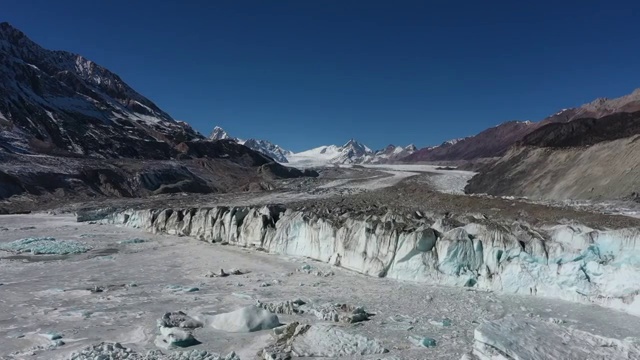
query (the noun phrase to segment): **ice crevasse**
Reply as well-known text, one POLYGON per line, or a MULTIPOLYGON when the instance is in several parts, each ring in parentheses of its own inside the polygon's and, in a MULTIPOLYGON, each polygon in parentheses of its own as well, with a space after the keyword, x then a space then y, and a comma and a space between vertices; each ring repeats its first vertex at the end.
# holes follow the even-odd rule
MULTIPOLYGON (((102 222, 143 229, 150 232, 189 236, 209 242, 219 242, 248 247, 258 247, 272 253, 308 257, 368 275, 434 284, 471 287, 510 293, 550 297, 584 303, 593 303, 640 315, 640 229, 595 230, 580 224, 559 224, 536 228, 525 223, 491 220, 479 215, 464 215, 453 218, 435 215, 427 216, 417 213, 390 212, 371 215, 360 213, 333 214, 329 211, 292 210, 277 206, 251 207, 220 207, 207 208, 128 210, 111 213, 97 212, 102 222)), ((79 214, 79 220, 96 219, 90 214, 79 214)))

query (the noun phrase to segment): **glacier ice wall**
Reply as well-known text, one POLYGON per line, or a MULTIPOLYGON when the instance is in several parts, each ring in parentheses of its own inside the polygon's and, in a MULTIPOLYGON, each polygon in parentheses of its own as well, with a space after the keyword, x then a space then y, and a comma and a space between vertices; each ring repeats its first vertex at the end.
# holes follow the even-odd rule
POLYGON ((559 298, 571 301, 596 304, 640 315, 640 229, 596 230, 580 225, 557 225, 537 229, 522 223, 502 223, 479 217, 468 217, 454 221, 444 218, 432 219, 416 214, 402 214, 390 212, 381 215, 316 213, 308 211, 296 211, 277 206, 251 207, 221 207, 207 208, 138 210, 127 210, 111 214, 101 221, 143 229, 150 232, 190 236, 206 241, 261 248, 272 253, 308 257, 368 275, 435 284, 472 287, 510 293, 559 298))

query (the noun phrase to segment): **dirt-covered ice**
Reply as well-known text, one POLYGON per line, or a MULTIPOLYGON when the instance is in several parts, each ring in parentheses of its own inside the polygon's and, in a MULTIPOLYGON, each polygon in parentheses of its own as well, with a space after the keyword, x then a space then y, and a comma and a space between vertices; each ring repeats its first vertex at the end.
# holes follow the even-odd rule
POLYGON ((117 343, 140 354, 153 350, 165 353, 198 350, 219 354, 235 353, 240 359, 253 359, 278 344, 277 331, 228 332, 211 326, 202 326, 190 330, 197 343, 185 348, 166 350, 155 345, 159 333, 158 322, 167 313, 180 311, 194 319, 208 319, 259 303, 304 302, 302 309, 325 309, 328 304, 346 304, 345 309, 363 308, 369 316, 367 320, 350 323, 322 320, 312 311, 277 313, 278 321, 284 324, 300 323, 302 331, 288 340, 298 355, 372 359, 460 359, 475 348, 477 355, 498 359, 491 354, 505 344, 519 345, 506 358, 529 359, 526 346, 542 349, 561 346, 563 338, 578 344, 597 340, 610 348, 597 350, 609 358, 634 359, 640 322, 631 320, 630 315, 599 307, 527 296, 514 296, 369 277, 306 259, 279 256, 242 248, 202 242, 188 237, 144 233, 136 229, 76 222, 73 216, 36 214, 0 216, 0 242, 5 243, 21 239, 44 236, 85 243, 92 249, 83 254, 52 255, 28 254, 16 259, 9 253, 3 254, 0 265, 0 359, 69 359, 72 353, 103 343, 117 343), (521 326, 552 330, 545 336, 532 336, 523 346, 519 332, 507 322, 511 317, 527 320, 521 326), (220 269, 242 269, 239 275, 209 277, 210 272, 220 273, 220 269), (421 346, 415 340, 434 339, 434 347, 421 346), (122 241, 139 238, 145 241, 122 241))

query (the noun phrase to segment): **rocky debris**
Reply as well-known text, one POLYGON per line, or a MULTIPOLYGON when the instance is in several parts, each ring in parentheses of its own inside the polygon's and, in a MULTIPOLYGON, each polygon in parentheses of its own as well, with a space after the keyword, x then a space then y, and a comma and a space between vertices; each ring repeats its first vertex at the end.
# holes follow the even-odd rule
POLYGON ((308 264, 304 264, 299 268, 295 270, 298 272, 303 272, 308 274, 312 274, 321 277, 329 277, 334 275, 334 271, 327 271, 315 270, 315 268, 308 264))
POLYGON ((291 359, 291 350, 290 341, 296 336, 308 329, 309 325, 301 325, 297 322, 292 322, 292 323, 279 327, 274 328, 272 334, 275 339, 275 343, 261 350, 257 355, 266 360, 287 360, 291 359))
POLYGON ((156 338, 155 342, 156 346, 166 349, 182 348, 200 344, 195 338, 192 331, 180 328, 159 327, 159 334, 156 338))
POLYGON ((285 315, 303 314, 304 310, 300 307, 306 304, 302 299, 298 299, 291 301, 285 301, 274 303, 264 303, 258 300, 256 304, 257 307, 267 310, 275 314, 287 314, 285 315))
POLYGON ((318 319, 326 321, 346 323, 355 323, 369 320, 369 319, 372 314, 366 312, 363 307, 358 307, 345 304, 326 304, 321 306, 311 308, 309 312, 315 315, 318 319))
POLYGON ((158 327, 168 327, 170 328, 175 327, 193 329, 203 327, 203 323, 189 316, 185 313, 181 311, 175 312, 169 312, 165 313, 161 319, 158 319, 158 327))
POLYGON ((210 271, 203 276, 208 277, 212 277, 210 278, 219 277, 226 277, 232 275, 243 275, 248 273, 248 271, 245 272, 238 269, 232 269, 228 271, 230 272, 225 272, 224 269, 220 269, 219 273, 216 273, 212 271, 210 271))
POLYGON ((193 334, 194 330, 203 326, 203 323, 190 317, 183 311, 165 313, 162 318, 158 319, 157 324, 160 334, 156 337, 155 344, 159 347, 167 349, 182 348, 199 344, 200 342, 196 340, 193 334))
POLYGON ((262 350, 259 356, 267 360, 285 360, 294 357, 336 357, 380 354, 388 352, 379 341, 362 336, 348 333, 334 326, 301 324, 296 321, 285 326, 274 329, 273 335, 276 343, 262 350))
POLYGON ((530 359, 534 360, 553 359, 581 360, 586 359, 640 359, 640 344, 635 338, 617 339, 604 337, 549 321, 539 321, 528 318, 517 318, 513 316, 507 316, 500 319, 483 323, 475 330, 474 335, 473 355, 481 360, 516 359, 530 359))
POLYGON ((58 240, 52 237, 36 237, 32 238, 26 238, 7 243, 0 243, 0 250, 22 253, 29 252, 34 255, 56 255, 79 254, 89 251, 92 248, 83 243, 70 240, 58 240))
POLYGON ((169 354, 165 354, 158 350, 150 351, 143 355, 123 346, 119 343, 103 343, 89 346, 80 351, 72 353, 68 360, 162 360, 241 360, 233 351, 225 356, 203 350, 196 350, 180 352, 181 351, 173 351, 169 354))
POLYGON ((269 311, 254 305, 253 305, 230 312, 211 316, 206 318, 205 322, 215 329, 230 332, 251 332, 272 329, 281 325, 277 316, 269 311))

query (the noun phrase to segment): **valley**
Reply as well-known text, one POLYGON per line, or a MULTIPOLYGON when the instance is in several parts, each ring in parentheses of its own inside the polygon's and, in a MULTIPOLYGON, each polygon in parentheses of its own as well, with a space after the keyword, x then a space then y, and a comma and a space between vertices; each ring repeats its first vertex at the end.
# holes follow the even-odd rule
POLYGON ((347 142, 319 146, 310 141, 306 150, 294 152, 267 139, 247 137, 261 133, 247 125, 239 139, 211 121, 209 137, 173 117, 103 66, 75 53, 45 49, 9 23, 0 23, 0 322, 0 359, 144 360, 439 359, 473 360, 640 359, 640 235, 640 91, 563 110, 538 121, 510 121, 432 146, 393 145, 371 148, 345 132, 335 135, 347 142))

